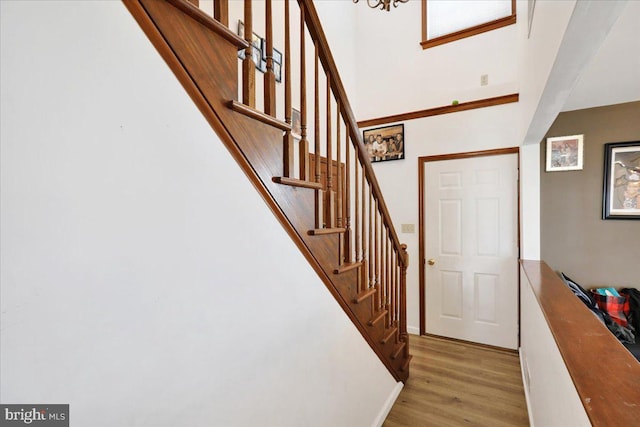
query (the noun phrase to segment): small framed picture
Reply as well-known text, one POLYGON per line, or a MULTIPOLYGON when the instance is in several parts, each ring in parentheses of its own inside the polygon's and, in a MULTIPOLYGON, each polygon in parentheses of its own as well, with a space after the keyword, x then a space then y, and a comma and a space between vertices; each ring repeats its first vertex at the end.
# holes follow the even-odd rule
POLYGON ((238 33, 237 31, 238 36, 239 36, 244 39, 244 24, 242 20, 238 20, 238 33))
POLYGON ((274 62, 273 65, 273 69, 275 76, 275 78, 276 82, 281 83, 282 81, 282 65, 278 63, 274 62))
POLYGON ((300 140, 302 138, 301 131, 302 133, 301 119, 301 115, 300 111, 294 108, 292 108, 292 129, 291 133, 296 140, 300 140))
MULTIPOLYGON (((262 65, 264 53, 263 52, 263 44, 264 42, 262 38, 253 31, 252 42, 252 59, 255 65, 258 70, 262 71, 262 65)), ((244 24, 242 20, 238 20, 238 27, 237 32, 240 37, 244 39, 245 37, 245 28, 244 24)), ((246 55, 245 54, 245 49, 238 50, 238 58, 244 60, 246 55)), ((266 62, 263 67, 266 71, 266 62)))
POLYGON ((261 53, 260 49, 259 49, 254 46, 252 46, 252 59, 257 69, 260 69, 261 63, 261 53))
POLYGON ((571 136, 553 137, 547 138, 546 161, 546 171, 560 171, 583 170, 583 135, 573 135, 571 136))
POLYGON ((266 71, 266 61, 264 57, 263 49, 264 45, 264 40, 254 32, 252 39, 252 59, 255 64, 257 69, 262 72, 266 71), (264 67, 262 66, 264 61, 264 67))
POLYGON ((371 162, 377 162, 393 160, 399 160, 404 159, 404 124, 395 125, 372 129, 363 131, 363 136, 365 147, 368 153, 371 162))
MULTIPOLYGON (((237 32, 238 36, 244 39, 244 25, 243 21, 239 20, 238 21, 238 26, 237 32)), ((238 58, 242 60, 246 59, 245 58, 245 52, 244 48, 239 50, 238 51, 238 58)))
POLYGON ((603 219, 640 219, 640 141, 630 142, 608 143, 604 145, 604 179, 603 202, 603 219))
POLYGON ((282 68, 283 56, 281 52, 274 48, 273 51, 273 69, 275 76, 276 81, 280 83, 281 81, 282 83, 282 68))

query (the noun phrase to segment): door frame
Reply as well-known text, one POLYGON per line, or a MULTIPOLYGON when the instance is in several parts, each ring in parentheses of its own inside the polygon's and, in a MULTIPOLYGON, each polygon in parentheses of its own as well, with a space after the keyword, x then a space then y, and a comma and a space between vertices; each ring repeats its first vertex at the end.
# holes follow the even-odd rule
MULTIPOLYGON (((418 226, 419 240, 419 295, 420 335, 426 335, 426 315, 425 296, 426 292, 425 273, 426 254, 425 253, 425 236, 426 226, 424 218, 426 201, 424 194, 424 175, 426 163, 435 161, 452 160, 510 154, 516 154, 517 168, 517 235, 518 261, 520 258, 520 189, 520 150, 518 146, 509 148, 495 149, 471 152, 457 153, 427 156, 422 156, 418 158, 419 222, 418 226)), ((519 343, 520 317, 519 283, 518 284, 518 341, 519 343)))

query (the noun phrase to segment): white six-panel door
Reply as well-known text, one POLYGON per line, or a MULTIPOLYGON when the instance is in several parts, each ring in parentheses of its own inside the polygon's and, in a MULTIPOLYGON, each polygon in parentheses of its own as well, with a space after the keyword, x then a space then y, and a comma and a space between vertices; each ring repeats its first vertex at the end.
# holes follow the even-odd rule
POLYGON ((427 333, 513 349, 518 346, 518 310, 517 173, 518 161, 516 153, 490 156, 427 162, 424 169, 425 191, 425 300, 427 333))

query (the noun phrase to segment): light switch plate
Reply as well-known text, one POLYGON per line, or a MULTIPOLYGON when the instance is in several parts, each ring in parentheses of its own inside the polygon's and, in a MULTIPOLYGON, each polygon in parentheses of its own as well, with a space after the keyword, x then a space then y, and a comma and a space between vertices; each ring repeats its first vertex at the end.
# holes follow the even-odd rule
POLYGON ((401 232, 404 233, 410 234, 415 233, 415 224, 401 224, 401 232))

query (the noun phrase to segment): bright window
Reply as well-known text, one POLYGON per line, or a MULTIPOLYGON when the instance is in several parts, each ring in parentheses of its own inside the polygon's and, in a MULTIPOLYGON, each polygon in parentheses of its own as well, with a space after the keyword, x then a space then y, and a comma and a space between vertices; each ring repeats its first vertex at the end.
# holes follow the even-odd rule
POLYGON ((515 0, 422 0, 423 8, 423 40, 421 44, 425 48, 435 46, 516 23, 515 0))

